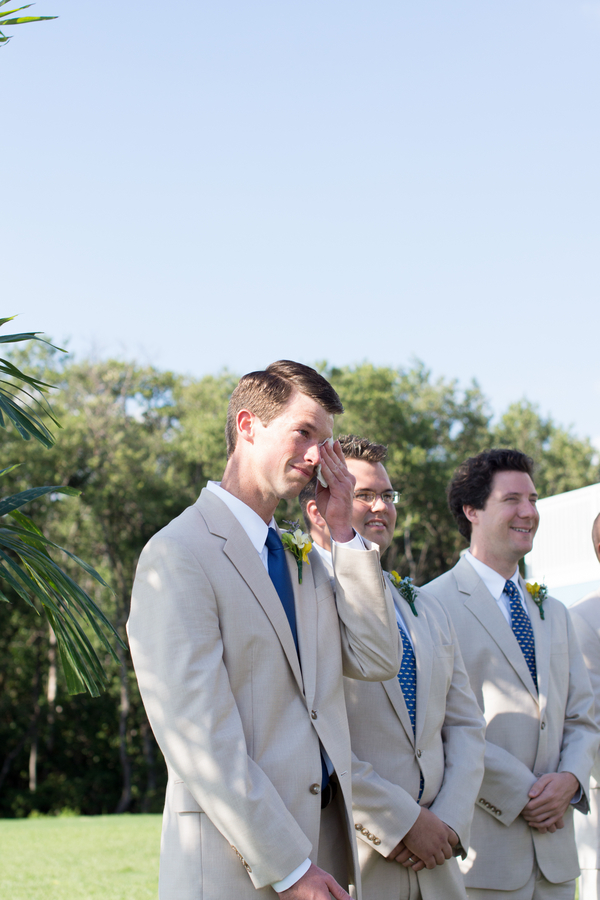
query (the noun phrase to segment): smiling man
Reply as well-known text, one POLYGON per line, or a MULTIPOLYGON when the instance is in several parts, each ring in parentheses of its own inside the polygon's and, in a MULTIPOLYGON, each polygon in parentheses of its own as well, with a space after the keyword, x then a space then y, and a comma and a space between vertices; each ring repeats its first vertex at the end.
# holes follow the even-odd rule
POLYGON ((132 655, 147 715, 167 762, 169 777, 163 822, 159 892, 161 900, 251 900, 279 896, 285 900, 350 900, 346 888, 354 882, 360 892, 354 830, 351 826, 351 755, 341 675, 364 679, 388 678, 398 667, 398 639, 390 591, 381 572, 378 550, 352 530, 353 481, 338 445, 328 446, 335 414, 344 411, 338 396, 323 377, 307 366, 285 360, 243 377, 231 396, 227 424, 228 460, 221 484, 210 482, 196 503, 158 533, 143 550, 137 570, 128 625, 132 655), (320 559, 304 566, 284 547, 273 516, 280 499, 293 499, 313 477, 319 464, 329 487, 319 489, 315 499, 332 535, 336 597, 320 559))
POLYGON ((427 585, 426 590, 438 598, 454 622, 471 685, 487 722, 485 772, 477 799, 470 852, 461 866, 470 900, 544 900, 573 900, 579 870, 573 832, 573 807, 587 813, 589 776, 599 738, 593 719, 593 696, 567 608, 553 598, 531 595, 519 574, 518 563, 532 547, 539 520, 532 459, 517 450, 500 449, 484 452, 465 461, 455 473, 448 490, 449 505, 463 537, 470 541, 469 549, 453 569, 427 585))
MULTIPOLYGON (((397 676, 380 684, 344 680, 353 752, 353 815, 358 838, 364 900, 464 900, 466 894, 455 856, 466 856, 475 799, 483 773, 484 723, 468 681, 452 625, 438 601, 415 587, 413 609, 391 579, 397 625, 403 644, 403 662, 397 676)), ((383 555, 393 540, 398 498, 384 465, 386 447, 351 434, 338 439, 349 470, 355 478, 352 524, 358 533, 379 546, 383 555)), ((299 497, 317 551, 332 572, 329 533, 309 485, 299 497)))

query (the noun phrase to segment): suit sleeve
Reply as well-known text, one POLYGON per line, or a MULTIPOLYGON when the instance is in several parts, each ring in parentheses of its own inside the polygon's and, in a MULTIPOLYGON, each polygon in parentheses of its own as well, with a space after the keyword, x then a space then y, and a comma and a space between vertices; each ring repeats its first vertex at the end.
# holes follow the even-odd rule
POLYGON ((142 553, 135 580, 128 631, 140 689, 151 725, 164 755, 210 820, 244 860, 252 860, 247 873, 257 889, 285 878, 311 854, 312 846, 263 770, 249 757, 242 723, 223 660, 223 648, 217 604, 213 589, 194 553, 174 540, 155 537, 142 553))
MULTIPOLYGON (((595 717, 596 723, 600 728, 600 638, 597 632, 580 612, 578 608, 571 608, 570 613, 586 666, 595 700, 595 717)), ((596 781, 600 781, 600 757, 596 755, 592 773, 596 781)), ((594 602, 600 603, 600 600, 594 602)))
POLYGON ((375 771, 370 763, 359 760, 353 752, 352 757, 352 777, 353 811, 357 836, 386 858, 415 823, 420 813, 420 806, 406 790, 382 777, 375 771))
POLYGON ((449 621, 449 627, 454 645, 454 665, 452 681, 446 697, 446 710, 442 732, 444 747, 445 766, 442 786, 430 808, 441 820, 455 831, 459 838, 459 845, 455 851, 465 859, 470 842, 470 832, 474 809, 484 772, 485 734, 485 722, 470 685, 454 628, 449 621))
POLYGON ((560 760, 558 768, 558 772, 571 772, 578 780, 582 789, 582 797, 573 806, 585 815, 589 810, 589 778, 598 750, 600 739, 600 732, 594 716, 594 699, 588 673, 579 645, 572 619, 565 609, 567 628, 570 664, 570 674, 568 698, 560 760))
POLYGON ((382 681, 396 676, 399 668, 399 637, 391 592, 381 569, 378 549, 356 550, 333 544, 336 603, 340 624, 343 660, 343 673, 348 677, 369 681, 382 681))

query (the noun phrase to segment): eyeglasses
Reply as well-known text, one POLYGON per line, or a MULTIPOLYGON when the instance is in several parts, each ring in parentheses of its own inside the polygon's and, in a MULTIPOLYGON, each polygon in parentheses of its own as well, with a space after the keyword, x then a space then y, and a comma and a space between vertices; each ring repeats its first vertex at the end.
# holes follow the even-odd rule
POLYGON ((365 490, 360 490, 354 493, 354 499, 369 506, 373 505, 379 496, 385 504, 396 504, 399 500, 400 496, 399 492, 391 490, 387 490, 381 493, 376 493, 375 491, 365 490))

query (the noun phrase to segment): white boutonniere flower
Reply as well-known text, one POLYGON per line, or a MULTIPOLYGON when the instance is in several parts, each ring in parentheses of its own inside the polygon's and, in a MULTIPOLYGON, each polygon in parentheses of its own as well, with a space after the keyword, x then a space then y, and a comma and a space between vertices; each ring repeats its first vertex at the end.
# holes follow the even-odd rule
POLYGON ((304 561, 309 565, 308 555, 312 548, 312 543, 309 535, 303 532, 298 526, 299 522, 285 522, 292 526, 292 530, 282 532, 281 537, 284 547, 292 553, 296 560, 298 569, 298 576, 299 584, 302 584, 302 565, 304 561))

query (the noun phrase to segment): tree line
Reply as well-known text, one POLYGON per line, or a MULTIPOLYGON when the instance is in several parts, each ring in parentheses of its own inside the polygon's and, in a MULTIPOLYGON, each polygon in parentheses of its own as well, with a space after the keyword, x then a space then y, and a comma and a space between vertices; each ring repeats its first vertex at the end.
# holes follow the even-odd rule
MULTIPOLYGON (((57 493, 37 497, 26 510, 49 538, 91 563, 110 587, 110 592, 73 565, 72 573, 124 637, 134 570, 141 548, 154 533, 196 499, 208 479, 220 479, 225 463, 224 433, 227 401, 239 375, 226 372, 195 379, 124 361, 67 360, 43 344, 14 352, 11 358, 25 371, 58 387, 51 405, 61 426, 55 445, 48 449, 33 442, 23 444, 15 430, 3 432, 4 466, 18 458, 23 464, 4 475, 4 492, 15 493, 33 485, 64 485, 81 490, 79 498, 57 493)), ((58 661, 55 638, 45 619, 16 598, 10 604, 0 603, 0 817, 73 810, 86 814, 161 810, 166 771, 142 707, 127 649, 117 646, 115 660, 94 636, 90 637, 109 675, 108 688, 99 698, 68 694, 58 661)), ((396 531, 384 565, 423 584, 452 566, 464 545, 447 510, 444 490, 456 465, 467 456, 493 446, 515 446, 532 456, 537 464, 536 485, 541 497, 599 482, 600 468, 592 445, 545 417, 526 399, 513 403, 496 423, 487 400, 475 382, 463 390, 455 380, 434 379, 423 364, 392 368, 363 365, 338 368, 323 363, 317 366, 337 390, 347 411, 336 422, 336 433, 355 433, 388 445, 388 470, 394 487, 401 492, 396 531)), ((278 509, 280 519, 299 519, 298 501, 286 501, 278 509)))

